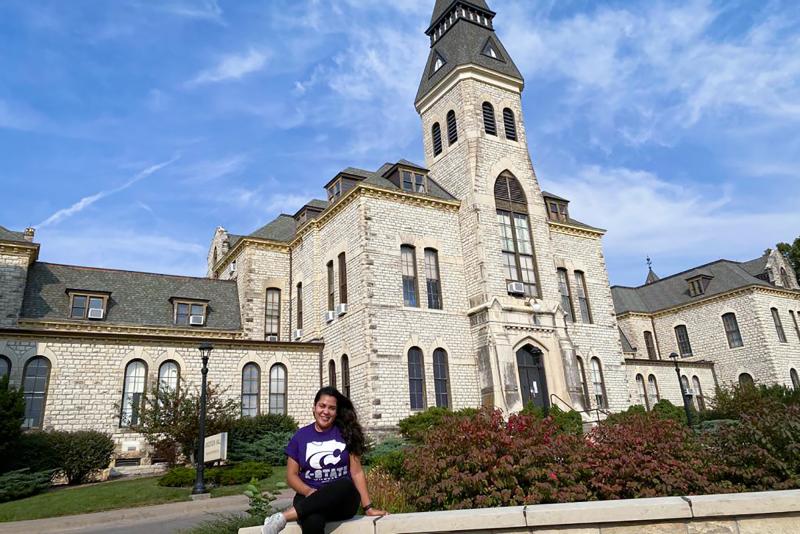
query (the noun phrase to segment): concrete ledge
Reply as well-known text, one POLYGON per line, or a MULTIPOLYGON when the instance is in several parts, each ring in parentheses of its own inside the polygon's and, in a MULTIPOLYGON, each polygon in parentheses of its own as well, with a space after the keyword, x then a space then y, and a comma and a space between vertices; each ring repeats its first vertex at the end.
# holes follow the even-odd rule
MULTIPOLYGON (((380 518, 357 517, 349 521, 329 524, 325 532, 335 534, 402 534, 487 532, 513 534, 532 533, 589 534, 724 533, 762 532, 794 534, 800 531, 800 490, 679 497, 650 498, 610 501, 600 501, 417 513, 391 515, 380 518)), ((284 530, 284 534, 302 534, 299 525, 292 523, 284 530)), ((260 527, 240 529, 239 534, 260 534, 260 527)))
POLYGON ((698 518, 728 516, 732 517, 765 514, 774 514, 800 511, 800 490, 787 490, 783 491, 776 491, 728 494, 721 494, 686 497, 692 508, 693 517, 698 518))

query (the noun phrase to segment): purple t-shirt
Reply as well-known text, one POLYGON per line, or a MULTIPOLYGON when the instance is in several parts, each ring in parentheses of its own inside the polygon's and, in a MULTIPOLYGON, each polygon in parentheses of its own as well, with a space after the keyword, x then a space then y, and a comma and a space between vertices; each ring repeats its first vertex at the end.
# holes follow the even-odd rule
POLYGON ((286 448, 286 454, 297 462, 300 467, 300 479, 309 486, 316 489, 341 478, 350 478, 349 465, 349 454, 346 449, 346 445, 339 428, 334 425, 330 428, 322 432, 318 432, 313 423, 298 430, 291 439, 286 448))

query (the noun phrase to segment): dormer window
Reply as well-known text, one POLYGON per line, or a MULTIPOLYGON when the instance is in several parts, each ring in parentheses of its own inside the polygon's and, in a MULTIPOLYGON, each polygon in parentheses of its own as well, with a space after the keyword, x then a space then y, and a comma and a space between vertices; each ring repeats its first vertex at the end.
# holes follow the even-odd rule
POLYGON ((689 295, 693 297, 703 295, 707 287, 711 277, 707 275, 699 275, 687 279, 689 287, 689 295))
POLYGON ((402 171, 402 190, 410 192, 426 193, 427 189, 426 184, 426 178, 423 174, 406 170, 402 171))
POLYGON ((331 184, 328 188, 328 198, 329 202, 333 202, 338 199, 341 195, 341 182, 342 181, 338 180, 331 184))
POLYGON ((80 319, 101 320, 105 318, 106 307, 108 298, 108 294, 97 294, 78 292, 69 292, 70 298, 70 313, 69 317, 75 319, 80 319))
POLYGON ((567 222, 568 218, 568 211, 566 202, 561 202, 550 199, 549 198, 547 202, 548 208, 548 218, 554 221, 567 222))
POLYGON ((207 302, 183 300, 173 300, 174 310, 174 324, 180 326, 204 326, 206 322, 207 302))

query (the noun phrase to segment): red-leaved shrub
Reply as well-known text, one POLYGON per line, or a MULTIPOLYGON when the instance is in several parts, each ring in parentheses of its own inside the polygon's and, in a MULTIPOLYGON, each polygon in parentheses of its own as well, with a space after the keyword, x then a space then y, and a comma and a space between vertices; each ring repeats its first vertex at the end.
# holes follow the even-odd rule
POLYGON ((612 424, 603 424, 594 428, 587 438, 588 455, 587 468, 591 473, 589 484, 593 497, 601 500, 714 493, 730 491, 730 484, 721 483, 721 468, 715 461, 711 450, 689 429, 673 420, 659 418, 649 413, 631 415, 612 424))

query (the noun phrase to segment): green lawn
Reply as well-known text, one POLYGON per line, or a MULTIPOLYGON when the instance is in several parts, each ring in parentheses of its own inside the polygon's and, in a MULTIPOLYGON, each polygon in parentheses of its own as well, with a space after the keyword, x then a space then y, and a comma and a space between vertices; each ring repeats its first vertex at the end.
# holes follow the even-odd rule
MULTIPOLYGON (((56 489, 28 498, 0 504, 0 522, 25 520, 95 512, 189 500, 191 488, 170 488, 157 486, 158 476, 129 480, 114 481, 82 487, 56 489)), ((276 491, 276 484, 285 481, 285 467, 275 467, 273 476, 260 482, 262 490, 276 491)), ((239 485, 215 488, 211 490, 212 497, 241 494, 247 485, 239 485)))

